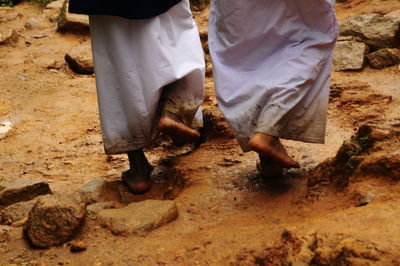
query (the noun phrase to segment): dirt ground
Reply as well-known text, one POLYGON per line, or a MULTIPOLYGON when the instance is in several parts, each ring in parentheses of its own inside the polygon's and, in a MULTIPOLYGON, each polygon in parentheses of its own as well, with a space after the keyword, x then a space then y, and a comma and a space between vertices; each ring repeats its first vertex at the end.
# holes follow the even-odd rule
MULTIPOLYGON (((146 151, 153 165, 157 165, 167 157, 168 167, 176 169, 186 184, 175 200, 179 210, 179 217, 171 223, 153 231, 145 237, 129 236, 115 236, 92 220, 88 219, 77 239, 87 244, 87 250, 81 253, 71 253, 68 245, 41 250, 30 248, 22 237, 22 227, 15 227, 7 239, 0 241, 0 265, 268 265, 303 265, 307 261, 314 265, 400 265, 400 211, 399 198, 400 184, 383 172, 373 175, 359 174, 357 180, 340 190, 314 190, 314 197, 309 197, 309 172, 329 157, 334 157, 344 140, 349 139, 361 125, 369 123, 391 130, 400 125, 400 69, 396 66, 380 70, 367 68, 359 72, 335 72, 332 76, 332 87, 343 91, 330 102, 326 144, 320 145, 284 141, 288 150, 301 164, 301 170, 292 170, 285 173, 285 182, 279 185, 267 183, 261 179, 256 169, 256 153, 242 153, 217 109, 212 77, 207 77, 204 107, 207 120, 207 140, 195 150, 175 149, 168 145, 146 151), (373 200, 357 208, 356 195, 373 195, 373 200)), ((0 45, 0 118, 8 120, 14 125, 5 138, 0 138, 0 182, 25 177, 47 181, 54 193, 70 193, 89 181, 98 178, 110 180, 119 179, 122 171, 128 168, 127 158, 123 155, 111 156, 104 155, 99 124, 94 75, 76 75, 65 64, 64 55, 74 47, 91 42, 87 33, 58 33, 54 22, 49 20, 52 14, 29 2, 23 2, 13 8, 0 8, 1 28, 14 28, 20 35, 19 41, 12 45, 0 45)), ((354 0, 337 4, 337 14, 340 19, 356 13, 378 12, 384 14, 400 8, 400 1, 354 0)), ((399 138, 387 138, 380 153, 391 154, 400 150, 399 138)), ((197 14, 200 27, 205 27, 204 17, 197 14)))

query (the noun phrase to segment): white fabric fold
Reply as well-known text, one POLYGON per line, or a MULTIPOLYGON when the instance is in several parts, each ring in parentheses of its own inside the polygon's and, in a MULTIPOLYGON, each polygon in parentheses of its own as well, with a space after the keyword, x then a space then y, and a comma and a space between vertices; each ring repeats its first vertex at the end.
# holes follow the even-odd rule
MULTIPOLYGON (((184 0, 165 13, 151 19, 131 20, 119 17, 90 15, 90 27, 95 68, 101 125, 105 150, 107 154, 113 154, 122 153, 151 146, 158 132, 156 127, 160 105, 160 98, 165 86, 184 78, 184 83, 186 87, 179 91, 183 106, 188 105, 194 108, 192 118, 203 101, 204 85, 204 58, 197 28, 191 14, 188 0, 184 0)), ((202 118, 196 115, 197 120, 202 118)))
POLYGON ((231 127, 243 150, 249 151, 248 142, 252 134, 259 132, 282 138, 317 143, 324 142, 329 89, 329 85, 332 56, 338 28, 334 10, 334 1, 328 0, 212 0, 209 29, 209 42, 219 107, 231 127))

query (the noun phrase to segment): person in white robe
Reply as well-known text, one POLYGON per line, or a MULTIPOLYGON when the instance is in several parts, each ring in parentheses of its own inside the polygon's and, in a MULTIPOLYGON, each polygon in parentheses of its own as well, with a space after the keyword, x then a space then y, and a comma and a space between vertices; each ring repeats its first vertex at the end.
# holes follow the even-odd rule
POLYGON ((202 115, 200 107, 203 100, 204 88, 204 72, 205 66, 202 48, 197 28, 192 16, 188 0, 182 0, 166 12, 154 17, 143 19, 131 19, 117 16, 99 15, 89 15, 91 35, 102 133, 104 147, 107 154, 128 153, 130 169, 121 176, 133 193, 142 193, 149 190, 151 182, 149 178, 152 168, 142 149, 152 146, 156 137, 160 131, 170 135, 174 142, 180 144, 188 142, 195 142, 199 137, 199 133, 195 129, 202 125, 202 115))
POLYGON ((282 168, 300 167, 298 163, 289 155, 279 139, 287 139, 315 143, 324 143, 329 91, 329 86, 333 49, 337 37, 338 25, 336 20, 333 0, 212 0, 209 22, 209 46, 212 60, 218 104, 225 118, 231 127, 243 151, 256 151, 260 157, 262 173, 266 176, 280 175, 282 168))

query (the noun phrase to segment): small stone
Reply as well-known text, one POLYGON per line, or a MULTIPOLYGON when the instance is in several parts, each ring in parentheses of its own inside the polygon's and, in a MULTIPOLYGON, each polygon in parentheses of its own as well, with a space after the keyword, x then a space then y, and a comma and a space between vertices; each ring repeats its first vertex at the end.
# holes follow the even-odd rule
POLYGON ((68 10, 68 1, 66 1, 64 5, 61 9, 60 13, 58 17, 58 24, 57 22, 58 31, 62 32, 73 31, 85 31, 89 32, 89 20, 87 15, 82 15, 69 13, 68 10))
MULTIPOLYGON (((4 121, 0 121, 0 139, 6 137, 8 132, 12 129, 13 125, 11 122, 12 121, 6 120, 2 120, 4 121)), ((1 112, 1 109, 0 111, 1 112)), ((1 113, 0 114, 1 116, 1 113)))
POLYGON ((73 71, 79 74, 93 74, 94 72, 94 68, 92 56, 91 49, 89 45, 85 46, 81 46, 74 49, 65 55, 65 60, 73 71))
POLYGON ((400 63, 400 49, 394 48, 386 48, 377 51, 373 53, 367 55, 367 59, 369 64, 372 68, 380 69, 396 65, 400 63))
POLYGON ((38 196, 47 194, 51 193, 51 191, 48 184, 42 181, 33 180, 29 179, 21 178, 15 180, 11 182, 4 182, 0 183, 0 208, 1 206, 5 207, 14 203, 31 200, 38 196))
POLYGON ((38 26, 39 22, 37 19, 33 18, 29 18, 27 22, 25 23, 24 27, 27 29, 34 29, 38 26))
POLYGON ((9 29, 9 30, 0 31, 0 45, 2 44, 6 45, 7 44, 11 44, 17 42, 19 38, 19 34, 13 29, 9 29))
POLYGON ((87 246, 84 242, 80 241, 73 241, 75 242, 71 242, 70 248, 70 252, 75 253, 81 252, 87 250, 87 246))
POLYGON ((371 192, 367 191, 356 191, 352 194, 351 199, 353 202, 354 200, 354 205, 357 207, 359 207, 367 205, 375 198, 375 194, 371 192))
POLYGON ((25 236, 30 240, 30 243, 37 247, 44 248, 60 245, 71 240, 80 230, 83 224, 85 216, 85 204, 78 201, 73 197, 68 195, 48 195, 39 198, 29 214, 28 220, 25 224, 24 229, 25 236))
POLYGON ((40 33, 38 34, 32 35, 32 38, 38 39, 47 37, 47 34, 45 33, 40 33))
POLYGON ((22 74, 17 74, 17 78, 23 81, 27 81, 31 79, 30 78, 22 74))
POLYGON ((137 235, 145 235, 150 231, 168 223, 178 217, 178 212, 176 204, 174 201, 167 200, 163 201, 155 200, 147 200, 145 201, 132 203, 125 207, 120 209, 110 209, 99 212, 97 219, 100 224, 109 228, 114 234, 121 235, 126 235, 130 234, 137 235))
POLYGON ((49 3, 46 7, 46 9, 61 9, 63 6, 65 2, 65 0, 56 0, 58 1, 53 1, 49 3))
POLYGON ((368 47, 364 43, 353 41, 341 41, 337 43, 334 52, 333 63, 333 67, 335 71, 353 70, 359 70, 363 68, 365 61, 365 55, 368 51, 368 47))
POLYGON ((16 228, 11 226, 1 225, 0 226, 0 243, 8 242, 9 241, 18 240, 22 238, 21 228, 16 228))
POLYGON ((36 202, 36 200, 32 200, 30 201, 26 201, 20 202, 10 205, 5 208, 0 210, 0 224, 8 225, 12 225, 14 226, 19 225, 18 221, 24 221, 28 216, 30 211, 36 202))

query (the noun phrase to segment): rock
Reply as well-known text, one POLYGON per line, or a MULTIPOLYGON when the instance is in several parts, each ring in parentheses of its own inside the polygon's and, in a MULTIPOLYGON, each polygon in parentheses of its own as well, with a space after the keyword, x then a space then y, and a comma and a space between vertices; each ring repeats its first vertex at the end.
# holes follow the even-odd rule
POLYGON ((121 235, 133 234, 136 235, 144 235, 154 229, 166 224, 178 217, 178 211, 175 202, 167 200, 166 201, 150 200, 145 200, 147 201, 133 203, 121 209, 110 209, 101 211, 96 218, 100 224, 109 228, 114 234, 121 235))
POLYGON ((28 219, 24 227, 24 234, 34 246, 42 248, 59 245, 71 240, 79 231, 83 224, 85 216, 85 204, 78 201, 73 197, 68 195, 49 195, 39 198, 29 214, 28 219))
POLYGON ((333 264, 338 266, 339 262, 345 263, 341 265, 357 265, 350 263, 349 259, 353 258, 357 258, 362 261, 358 265, 368 265, 368 262, 375 261, 375 262, 379 261, 383 253, 380 248, 371 243, 366 242, 356 239, 352 238, 348 238, 341 241, 332 252, 332 256, 337 263, 333 264))
POLYGON ((0 45, 3 44, 5 45, 10 44, 17 42, 19 38, 19 34, 13 29, 9 29, 7 30, 1 30, 0 33, 0 45))
POLYGON ((60 13, 57 20, 57 30, 61 32, 74 31, 85 31, 89 32, 89 20, 87 15, 72 14, 68 12, 68 2, 67 0, 62 8, 61 7, 60 13))
POLYGON ((65 2, 65 0, 56 0, 58 1, 53 1, 49 3, 46 7, 46 9, 60 9, 64 6, 65 2))
POLYGON ((369 192, 371 191, 357 190, 352 193, 350 198, 353 203, 354 201, 354 206, 359 207, 365 206, 369 204, 375 197, 375 193, 369 192))
POLYGON ((386 177, 394 181, 400 181, 400 151, 395 151, 389 152, 379 152, 366 158, 360 165, 358 171, 361 174, 369 176, 386 177))
POLYGON ((38 57, 40 58, 35 58, 33 61, 33 63, 43 68, 48 69, 61 69, 65 67, 65 62, 63 61, 59 61, 53 58, 49 57, 38 57))
POLYGON ((381 69, 382 68, 396 65, 400 63, 400 49, 394 48, 384 48, 386 49, 381 49, 373 53, 367 55, 367 58, 369 65, 373 68, 381 69))
POLYGON ((365 61, 365 55, 368 51, 368 47, 364 43, 353 41, 341 41, 336 44, 334 52, 333 63, 333 67, 335 71, 354 70, 359 70, 363 68, 365 61))
POLYGON ((21 221, 27 218, 30 211, 36 202, 36 200, 33 200, 29 201, 19 202, 8 206, 0 211, 0 224, 9 225, 14 225, 20 221, 21 221))
MULTIPOLYGON (((23 18, 23 15, 19 13, 15 14, 17 13, 9 12, 4 12, 6 13, 1 12, 0 17, 0 23, 13 22, 14 22, 19 19, 23 18)), ((10 10, 13 11, 13 9, 10 10)), ((1 9, 0 11, 2 11, 1 9)))
POLYGON ((4 182, 0 183, 0 207, 2 206, 4 207, 18 202, 31 200, 40 195, 43 195, 51 193, 51 191, 48 184, 42 181, 21 178, 15 180, 11 182, 4 182))
POLYGON ((4 99, 0 99, 0 117, 7 115, 10 111, 11 107, 9 101, 8 101, 4 99))
POLYGON ((337 41, 337 42, 346 41, 357 41, 357 39, 355 37, 351 36, 338 36, 337 41))
POLYGON ((118 203, 116 202, 111 201, 107 202, 100 202, 92 204, 87 206, 86 211, 88 215, 92 215, 96 216, 100 211, 107 209, 114 209, 118 207, 118 203))
POLYGON ((86 45, 88 46, 83 46, 77 47, 65 55, 65 60, 73 71, 76 73, 81 74, 93 74, 94 72, 94 68, 91 50, 90 46, 86 45))
POLYGON ((24 27, 27 29, 34 29, 38 27, 39 21, 37 19, 33 18, 29 18, 27 22, 25 23, 24 27))
POLYGON ((9 226, 4 225, 0 225, 0 243, 16 240, 21 239, 22 235, 21 230, 22 229, 9 226))
POLYGON ((354 36, 359 40, 365 42, 368 46, 374 50, 385 48, 393 48, 398 46, 400 42, 398 36, 400 21, 400 19, 395 18, 388 16, 383 16, 379 14, 363 14, 361 15, 354 15, 340 22, 340 35, 347 36, 354 36))
POLYGON ((11 122, 12 121, 7 120, 4 120, 0 121, 0 139, 6 137, 8 132, 12 129, 13 125, 11 122))
POLYGON ((77 190, 74 194, 75 198, 84 203, 89 204, 93 203, 102 202, 114 201, 119 202, 120 200, 120 196, 118 191, 114 183, 107 181, 103 179, 95 179, 86 184, 77 190))
POLYGON ((84 242, 80 241, 73 241, 75 242, 71 242, 70 248, 70 252, 75 253, 85 251, 87 249, 87 245, 84 242))

